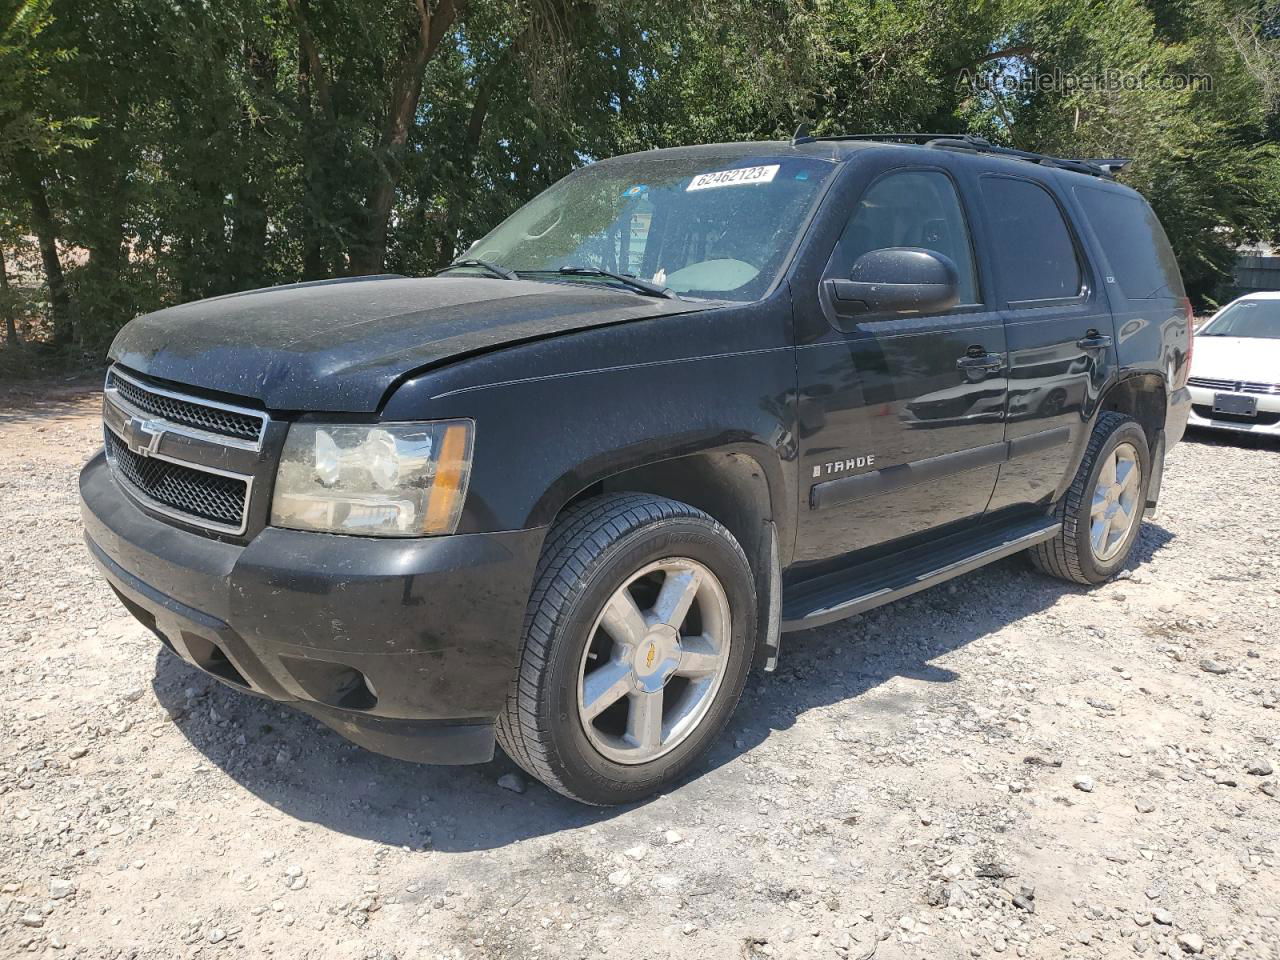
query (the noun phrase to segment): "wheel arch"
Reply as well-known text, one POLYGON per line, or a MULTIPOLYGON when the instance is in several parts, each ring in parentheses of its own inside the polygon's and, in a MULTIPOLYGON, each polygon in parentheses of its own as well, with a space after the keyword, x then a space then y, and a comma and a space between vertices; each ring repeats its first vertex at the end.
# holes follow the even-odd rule
POLYGON ((648 493, 687 503, 707 513, 725 526, 739 542, 755 569, 762 554, 763 527, 767 521, 776 525, 780 549, 789 544, 793 528, 781 463, 776 452, 761 444, 745 442, 708 448, 659 459, 648 459, 600 471, 589 479, 580 476, 573 489, 549 490, 534 511, 547 523, 572 504, 601 493, 624 492, 648 493))
POLYGON ((781 600, 781 571, 789 562, 794 542, 794 496, 786 482, 782 463, 776 451, 760 443, 745 442, 703 449, 670 457, 639 462, 602 474, 588 483, 580 483, 571 495, 559 499, 554 516, 576 503, 599 494, 617 492, 647 493, 687 503, 714 518, 734 536, 748 559, 755 583, 758 623, 755 658, 766 670, 772 670, 777 661, 781 600))
POLYGON ((1168 407, 1168 391, 1164 376, 1150 372, 1135 372, 1121 378, 1110 387, 1103 396, 1099 406, 1099 412, 1118 412, 1133 417, 1143 428, 1150 447, 1154 450, 1165 425, 1168 407))
POLYGON ((1148 516, 1154 516, 1162 487, 1164 460, 1167 448, 1165 430, 1168 413, 1168 383, 1162 375, 1150 371, 1133 373, 1120 379, 1104 394, 1099 408, 1101 412, 1117 412, 1133 417, 1143 429, 1150 450, 1151 470, 1144 509, 1148 516))

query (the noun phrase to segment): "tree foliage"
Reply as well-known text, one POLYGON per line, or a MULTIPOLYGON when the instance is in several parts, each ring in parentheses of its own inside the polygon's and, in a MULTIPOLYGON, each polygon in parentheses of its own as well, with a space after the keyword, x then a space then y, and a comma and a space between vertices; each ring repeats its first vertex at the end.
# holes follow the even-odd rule
POLYGON ((1072 155, 1133 155, 1128 181, 1148 194, 1167 226, 1196 297, 1209 298, 1228 272, 1237 245, 1275 236, 1280 218, 1280 19, 1257 0, 700 0, 682 3, 585 0, 0 0, 0 214, 11 227, 0 243, 40 266, 8 280, 25 289, 38 279, 50 340, 98 355, 123 321, 162 304, 277 282, 385 270, 417 274, 439 267, 515 207, 578 165, 619 152, 676 144, 786 136, 803 120, 820 133, 931 130, 976 132, 1010 145, 1072 155), (1100 77, 1112 71, 1148 79, 1144 89, 1044 86, 1028 82, 1043 76, 1100 77), (1211 89, 1153 83, 1190 74, 1211 76, 1211 89))

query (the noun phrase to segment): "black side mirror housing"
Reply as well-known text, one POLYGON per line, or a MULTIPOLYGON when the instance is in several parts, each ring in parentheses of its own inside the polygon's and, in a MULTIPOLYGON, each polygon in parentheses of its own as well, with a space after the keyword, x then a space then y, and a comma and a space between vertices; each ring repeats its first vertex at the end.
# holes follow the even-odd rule
POLYGON ((824 281, 824 298, 836 317, 853 321, 902 315, 939 313, 957 305, 959 298, 959 276, 954 261, 938 252, 916 247, 894 247, 868 251, 855 261, 848 280, 832 279, 824 281))

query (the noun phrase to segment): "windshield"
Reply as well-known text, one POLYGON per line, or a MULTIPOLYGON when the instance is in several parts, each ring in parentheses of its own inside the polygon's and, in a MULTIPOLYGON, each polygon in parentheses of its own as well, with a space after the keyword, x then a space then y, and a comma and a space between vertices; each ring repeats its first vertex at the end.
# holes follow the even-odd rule
MULTIPOLYGON (((482 259, 527 276, 572 267, 604 270, 649 280, 687 296, 746 301, 760 298, 772 284, 834 164, 814 159, 730 156, 664 159, 639 156, 581 168, 536 197, 470 248, 464 256, 482 259)), ((555 277, 572 282, 612 282, 607 277, 555 277)))
POLYGON ((1224 309, 1201 330, 1196 332, 1198 337, 1217 336, 1268 339, 1280 339, 1280 299, 1236 301, 1224 309))

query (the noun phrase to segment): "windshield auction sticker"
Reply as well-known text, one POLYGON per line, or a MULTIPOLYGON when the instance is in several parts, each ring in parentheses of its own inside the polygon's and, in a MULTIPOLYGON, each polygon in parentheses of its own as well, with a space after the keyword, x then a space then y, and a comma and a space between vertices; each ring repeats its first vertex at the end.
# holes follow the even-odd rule
POLYGON ((779 164, 772 164, 706 173, 695 176, 686 189, 687 192, 729 186, 772 182, 779 169, 779 164))

